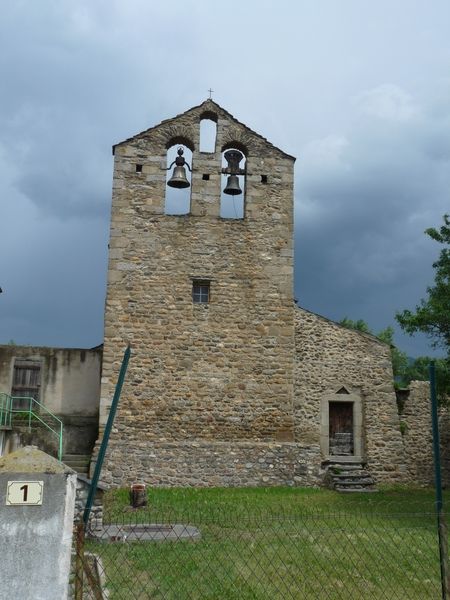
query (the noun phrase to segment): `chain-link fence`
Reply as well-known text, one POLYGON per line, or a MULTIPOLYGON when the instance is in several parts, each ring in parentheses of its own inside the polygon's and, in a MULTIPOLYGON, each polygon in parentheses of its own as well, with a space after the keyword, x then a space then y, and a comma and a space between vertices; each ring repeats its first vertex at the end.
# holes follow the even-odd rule
POLYGON ((168 512, 160 509, 145 508, 133 511, 130 507, 108 517, 109 523, 93 531, 88 529, 85 536, 81 525, 77 529, 71 584, 71 596, 77 600, 186 599, 307 599, 344 600, 361 598, 422 600, 442 598, 440 558, 435 512, 432 505, 425 507, 377 505, 376 512, 358 507, 332 514, 312 511, 293 513, 242 510, 239 506, 234 510, 208 506, 196 510, 168 512))

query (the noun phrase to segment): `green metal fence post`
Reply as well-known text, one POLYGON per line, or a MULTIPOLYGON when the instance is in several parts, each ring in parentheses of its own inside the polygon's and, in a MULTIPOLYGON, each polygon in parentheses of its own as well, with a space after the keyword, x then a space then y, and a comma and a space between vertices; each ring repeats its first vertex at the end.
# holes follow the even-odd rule
POLYGON ((4 393, 0 393, 0 426, 7 426, 7 416, 8 412, 7 401, 7 397, 4 393))
POLYGON ((126 373, 131 351, 130 345, 129 344, 125 351, 119 375, 114 394, 102 440, 88 496, 83 516, 83 520, 85 527, 87 526, 100 475, 108 443, 114 420, 120 396, 126 373))
POLYGON ((433 360, 429 366, 431 404, 433 444, 436 504, 439 548, 440 558, 441 584, 442 600, 448 600, 450 587, 449 578, 448 560, 447 531, 443 508, 440 455, 439 429, 437 403, 435 369, 435 364, 433 360))
POLYGON ((63 446, 63 425, 61 421, 60 426, 59 444, 58 451, 58 460, 61 461, 62 461, 63 446))
POLYGON ((7 417, 6 426, 11 427, 12 421, 12 400, 10 396, 7 396, 6 403, 7 417))

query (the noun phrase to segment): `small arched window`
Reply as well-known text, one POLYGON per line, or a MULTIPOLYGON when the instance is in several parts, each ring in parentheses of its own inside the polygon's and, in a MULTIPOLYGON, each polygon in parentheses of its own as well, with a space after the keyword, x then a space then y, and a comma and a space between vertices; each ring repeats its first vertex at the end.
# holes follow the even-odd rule
POLYGON ((167 171, 166 182, 165 205, 164 213, 167 215, 181 215, 190 213, 191 197, 191 179, 192 157, 192 152, 187 146, 180 144, 174 144, 167 149, 167 171), (183 167, 178 167, 175 162, 178 157, 184 158, 185 163, 183 167), (173 187, 173 181, 178 179, 177 187, 173 187), (181 181, 184 175, 186 185, 181 181), (172 185, 168 182, 172 181, 172 185))

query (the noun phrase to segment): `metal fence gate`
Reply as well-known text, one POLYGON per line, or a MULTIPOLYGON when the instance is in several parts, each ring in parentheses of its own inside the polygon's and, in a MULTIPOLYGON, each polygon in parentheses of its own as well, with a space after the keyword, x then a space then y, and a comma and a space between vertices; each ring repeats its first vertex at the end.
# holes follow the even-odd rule
POLYGON ((432 505, 426 510, 409 505, 401 509, 378 505, 376 511, 357 509, 343 512, 325 513, 309 511, 296 514, 245 510, 226 510, 209 506, 197 511, 168 511, 145 508, 134 511, 128 508, 108 518, 108 523, 93 531, 88 528, 85 535, 81 524, 76 527, 70 595, 77 600, 192 599, 212 600, 301 599, 346 600, 351 599, 395 599, 422 600, 442 598, 439 551, 435 512, 432 505))

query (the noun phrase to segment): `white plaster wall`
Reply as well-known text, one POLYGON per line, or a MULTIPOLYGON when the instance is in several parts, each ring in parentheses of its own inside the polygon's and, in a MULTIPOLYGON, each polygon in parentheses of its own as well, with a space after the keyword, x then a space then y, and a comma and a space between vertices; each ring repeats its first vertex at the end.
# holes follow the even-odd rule
POLYGON ((100 379, 102 354, 99 348, 87 350, 81 349, 60 349, 56 348, 3 345, 0 349, 0 392, 11 393, 14 361, 18 359, 30 359, 41 362, 41 379, 40 402, 52 413, 65 416, 71 415, 88 417, 97 415, 100 395, 100 379))

